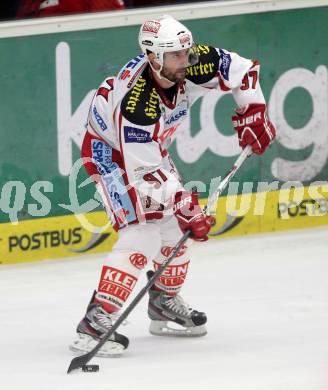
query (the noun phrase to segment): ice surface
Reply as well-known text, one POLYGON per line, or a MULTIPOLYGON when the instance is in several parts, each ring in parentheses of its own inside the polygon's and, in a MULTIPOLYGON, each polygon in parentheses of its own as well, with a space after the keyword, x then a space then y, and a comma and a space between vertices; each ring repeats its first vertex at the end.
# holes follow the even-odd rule
MULTIPOLYGON (((67 376, 66 371, 72 358, 68 345, 74 338, 75 327, 83 314, 91 294, 97 283, 104 256, 99 255, 29 264, 0 266, 0 295, 1 299, 0 322, 0 388, 6 390, 46 389, 51 390, 130 390, 189 389, 255 390, 319 390, 328 388, 328 228, 316 229, 230 239, 194 245, 192 252, 192 263, 183 295, 194 308, 205 311, 208 316, 208 335, 202 338, 184 339, 151 336, 148 332, 148 319, 146 313, 146 298, 142 301, 129 318, 129 324, 120 330, 130 337, 130 346, 124 357, 113 359, 92 359, 91 364, 100 364, 100 371, 96 373, 74 372, 67 376)), ((145 284, 144 274, 135 289, 138 290, 145 284)))

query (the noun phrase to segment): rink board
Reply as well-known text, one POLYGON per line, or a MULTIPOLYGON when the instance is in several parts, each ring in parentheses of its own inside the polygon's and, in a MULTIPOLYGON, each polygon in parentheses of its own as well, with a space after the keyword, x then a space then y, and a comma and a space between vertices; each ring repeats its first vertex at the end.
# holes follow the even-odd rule
POLYGON ((248 234, 261 233, 294 229, 314 227, 328 224, 328 184, 320 186, 314 186, 301 188, 297 190, 282 189, 277 191, 253 193, 249 194, 224 197, 219 199, 216 215, 217 223, 211 231, 211 235, 217 238, 238 236, 248 234))
MULTIPOLYGON (((164 11, 163 7, 122 12, 2 23, 0 27, 0 83, 5 102, 0 108, 0 138, 6 141, 1 143, 0 188, 0 264, 30 261, 109 251, 117 237, 110 227, 102 230, 97 227, 107 224, 107 219, 96 200, 94 184, 82 185, 87 176, 82 167, 75 178, 71 175, 73 164, 79 159, 87 114, 93 94, 104 78, 117 74, 122 65, 139 53, 136 37, 141 21, 164 11), (87 205, 94 205, 86 217, 95 227, 82 222, 73 214, 84 215, 87 205), (9 222, 16 219, 21 221, 16 225, 9 222)), ((220 199, 216 225, 212 231, 213 237, 227 237, 248 234, 322 225, 328 225, 326 191, 304 194, 297 201, 284 199, 284 192, 273 191, 268 193, 264 208, 259 200, 264 193, 257 189, 257 182, 279 182, 279 189, 288 181, 297 180, 307 186, 318 180, 328 180, 328 53, 327 48, 328 26, 328 1, 284 0, 278 2, 237 0, 233 2, 214 2, 165 8, 165 12, 175 15, 191 29, 198 43, 205 43, 233 50, 246 57, 257 58, 261 61, 261 85, 268 104, 270 117, 277 127, 277 140, 263 156, 255 156, 247 160, 234 179, 240 183, 252 182, 256 185, 242 198, 245 205, 249 201, 253 209, 236 216, 233 204, 242 200, 240 196, 220 199), (263 207, 263 215, 258 215, 263 207)), ((235 107, 231 94, 214 90, 197 100, 184 124, 180 126, 169 152, 185 182, 196 181, 201 184, 204 203, 210 191, 211 180, 228 172, 240 152, 236 135, 232 128, 231 116, 235 107)))
MULTIPOLYGON (((328 185, 314 186, 298 190, 299 192, 284 190, 223 197, 219 199, 216 215, 216 224, 211 231, 212 238, 215 239, 291 229, 305 228, 328 225, 328 185)), ((52 217, 20 222, 16 225, 10 224, 1 224, 1 259, 0 264, 19 263, 54 258, 71 257, 75 255, 110 251, 117 237, 112 228, 107 226, 107 218, 105 212, 97 212, 76 216, 52 217)), ((206 199, 202 199, 202 203, 206 204, 206 199)))
POLYGON ((116 233, 108 224, 108 220, 107 215, 103 212, 99 211, 85 215, 75 215, 44 218, 19 222, 17 225, 10 223, 0 225, 1 232, 0 251, 0 264, 27 262, 45 259, 66 257, 90 253, 105 252, 111 248, 116 240, 116 233))

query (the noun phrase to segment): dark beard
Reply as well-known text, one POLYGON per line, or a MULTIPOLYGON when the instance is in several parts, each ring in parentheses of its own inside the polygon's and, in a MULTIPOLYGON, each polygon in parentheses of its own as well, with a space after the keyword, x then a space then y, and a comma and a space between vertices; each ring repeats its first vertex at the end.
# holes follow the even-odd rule
POLYGON ((185 72, 183 75, 179 76, 170 72, 167 72, 164 68, 161 72, 161 75, 170 81, 174 83, 178 83, 184 81, 185 77, 185 72))

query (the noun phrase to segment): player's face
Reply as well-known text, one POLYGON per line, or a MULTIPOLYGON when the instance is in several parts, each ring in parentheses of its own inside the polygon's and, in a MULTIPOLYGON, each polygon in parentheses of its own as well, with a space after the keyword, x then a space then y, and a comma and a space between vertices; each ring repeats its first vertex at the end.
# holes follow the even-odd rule
POLYGON ((179 50, 180 51, 168 52, 164 53, 164 64, 161 72, 162 76, 175 83, 181 82, 185 79, 186 73, 186 69, 189 65, 189 49, 179 50))

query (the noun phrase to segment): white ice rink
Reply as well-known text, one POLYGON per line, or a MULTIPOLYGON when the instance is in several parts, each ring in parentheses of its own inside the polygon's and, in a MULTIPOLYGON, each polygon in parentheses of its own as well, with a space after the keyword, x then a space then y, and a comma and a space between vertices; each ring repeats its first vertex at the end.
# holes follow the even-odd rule
MULTIPOLYGON (((91 363, 100 364, 100 371, 96 373, 74 372, 67 376, 66 371, 73 356, 66 346, 73 340, 76 325, 83 315, 92 290, 97 284, 103 257, 99 255, 29 264, 0 267, 0 388, 4 390, 126 390, 216 389, 229 390, 328 390, 328 228, 316 229, 224 240, 195 245, 192 254, 192 264, 183 295, 194 307, 206 312, 208 316, 208 335, 201 338, 189 339, 157 337, 149 334, 145 298, 130 316, 128 325, 119 330, 130 337, 130 346, 123 357, 114 359, 93 359, 91 363)), ((145 280, 143 276, 136 287, 137 291, 144 285, 145 280)))

